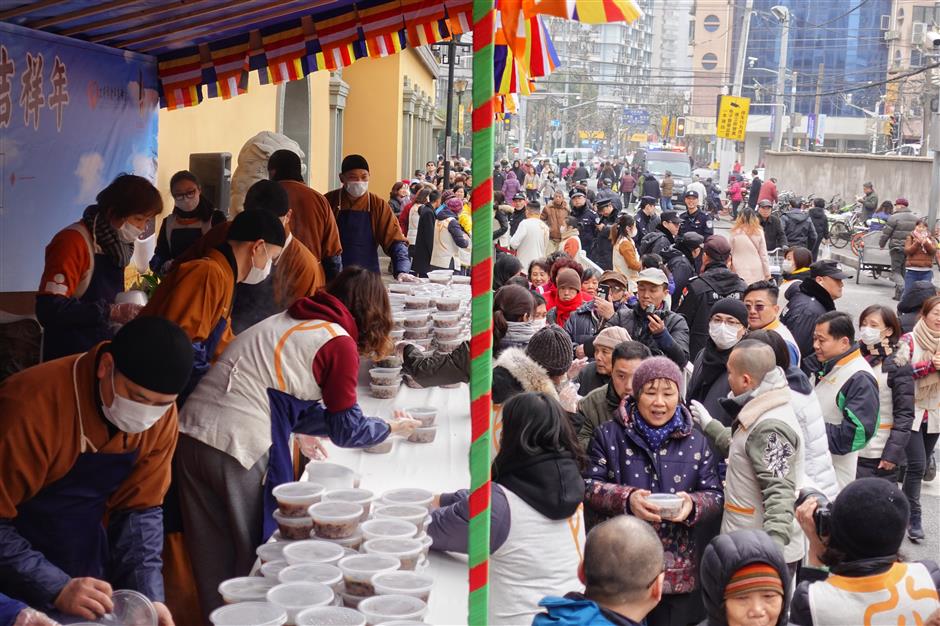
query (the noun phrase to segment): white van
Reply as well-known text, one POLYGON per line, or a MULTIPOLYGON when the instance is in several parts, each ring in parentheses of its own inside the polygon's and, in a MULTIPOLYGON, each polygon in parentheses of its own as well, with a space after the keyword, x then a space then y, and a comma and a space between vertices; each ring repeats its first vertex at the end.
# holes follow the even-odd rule
POLYGON ((595 153, 593 149, 589 148, 572 147, 570 148, 558 148, 553 151, 552 156, 552 160, 562 166, 566 163, 577 161, 578 162, 584 162, 586 165, 591 163, 595 153))

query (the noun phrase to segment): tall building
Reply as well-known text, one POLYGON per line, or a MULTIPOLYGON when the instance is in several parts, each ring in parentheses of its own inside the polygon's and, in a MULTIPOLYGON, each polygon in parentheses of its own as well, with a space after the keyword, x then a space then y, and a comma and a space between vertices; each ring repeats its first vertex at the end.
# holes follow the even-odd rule
POLYGON ((691 11, 694 4, 693 0, 653 0, 652 7, 653 38, 652 43, 652 63, 653 73, 659 77, 657 83, 674 85, 678 87, 685 87, 689 84, 692 65, 691 50, 691 11))
POLYGON ((692 84, 691 112, 693 117, 700 118, 703 132, 714 133, 714 128, 706 129, 705 118, 715 118, 717 111, 717 100, 723 88, 731 83, 734 50, 731 35, 734 28, 734 0, 694 0, 691 12, 692 16, 691 35, 692 58, 691 62, 692 84))
MULTIPOLYGON (((892 78, 923 68, 927 63, 924 50, 926 32, 940 28, 940 0, 894 0, 891 16, 890 28, 885 34, 885 39, 888 43, 888 58, 887 77, 892 78)), ((898 138, 904 141, 918 141, 923 137, 924 115, 932 98, 936 97, 936 88, 924 79, 930 74, 924 73, 896 80, 887 86, 885 112, 898 114, 900 118, 900 130, 898 138)))
MULTIPOLYGON (((815 96, 800 95, 820 91, 820 112, 830 117, 865 117, 863 109, 874 112, 886 90, 883 84, 854 91, 858 87, 883 81, 888 63, 888 44, 884 36, 890 29, 892 0, 871 0, 861 3, 855 0, 754 0, 742 93, 757 102, 774 101, 776 90, 776 72, 780 50, 781 24, 770 11, 775 5, 789 8, 790 20, 786 69, 796 73, 796 111, 807 114, 815 111, 815 96)), ((733 49, 737 50, 741 27, 740 18, 735 20, 733 49)), ((789 104, 793 84, 788 76, 785 92, 789 104)), ((740 15, 744 0, 736 0, 735 7, 740 15)))

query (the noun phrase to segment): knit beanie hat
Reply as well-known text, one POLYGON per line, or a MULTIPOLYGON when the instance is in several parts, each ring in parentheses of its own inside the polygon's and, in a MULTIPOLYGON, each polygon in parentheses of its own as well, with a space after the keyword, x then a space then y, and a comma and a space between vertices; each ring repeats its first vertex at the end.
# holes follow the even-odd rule
POLYGON ((741 300, 733 298, 724 298, 714 303, 710 312, 710 317, 717 313, 731 316, 738 320, 745 328, 748 324, 748 315, 746 307, 741 300))
POLYGON ((648 358, 642 361, 636 370, 633 377, 632 386, 635 394, 644 388, 646 384, 654 380, 661 379, 671 380, 676 384, 677 388, 681 388, 682 374, 678 366, 671 360, 665 357, 659 356, 648 358))
POLYGON ((192 373, 193 359, 193 346, 187 335, 178 325, 163 317, 138 317, 121 327, 108 347, 113 358, 116 370, 130 381, 151 392, 170 395, 178 394, 186 385, 192 373))
POLYGON ((832 506, 830 546, 846 554, 849 560, 894 556, 902 544, 908 524, 910 510, 907 498, 895 484, 880 478, 860 478, 848 484, 839 494, 832 506))
POLYGON ((345 174, 347 172, 356 169, 361 169, 369 171, 369 166, 367 160, 362 155, 356 154, 351 154, 344 158, 341 165, 341 173, 345 174))
POLYGON ((603 347, 614 349, 621 343, 632 339, 629 334, 624 328, 617 326, 604 328, 594 339, 593 344, 595 348, 603 347))
POLYGON ((768 563, 756 562, 743 566, 732 574, 724 590, 724 599, 745 594, 755 591, 769 591, 784 596, 784 586, 777 569, 768 563))
POLYGON ((579 290, 581 289, 581 278, 578 273, 578 272, 571 268, 563 268, 556 274, 555 284, 557 289, 568 288, 579 290))
POLYGON ((574 356, 571 338, 561 327, 553 324, 545 327, 534 334, 525 349, 527 355, 547 371, 550 376, 558 376, 564 374, 571 367, 574 356))

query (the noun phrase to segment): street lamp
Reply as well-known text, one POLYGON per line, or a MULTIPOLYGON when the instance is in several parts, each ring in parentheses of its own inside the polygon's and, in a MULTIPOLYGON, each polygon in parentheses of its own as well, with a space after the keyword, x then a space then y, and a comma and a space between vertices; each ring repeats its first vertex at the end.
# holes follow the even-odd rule
POLYGON ((458 130, 456 144, 456 153, 459 159, 460 156, 461 141, 464 130, 464 124, 465 122, 462 107, 462 98, 468 84, 468 81, 464 79, 458 79, 454 81, 454 88, 457 98, 458 122, 458 130))
MULTIPOLYGON (((781 41, 778 62, 776 96, 775 100, 778 105, 782 105, 784 101, 785 79, 787 60, 789 27, 790 23, 790 12, 788 7, 778 5, 771 8, 771 13, 781 24, 781 41)), ((783 106, 778 106, 774 112, 774 126, 773 147, 774 151, 780 151, 782 146, 783 132, 783 106)))

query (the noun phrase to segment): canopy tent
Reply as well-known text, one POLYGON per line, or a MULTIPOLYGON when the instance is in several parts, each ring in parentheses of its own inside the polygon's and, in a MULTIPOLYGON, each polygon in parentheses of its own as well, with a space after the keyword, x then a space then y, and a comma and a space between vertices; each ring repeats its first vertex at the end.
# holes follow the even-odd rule
POLYGON ((0 21, 154 57, 158 60, 161 105, 171 109, 194 106, 203 99, 203 85, 209 97, 230 98, 246 91, 248 72, 257 71, 262 83, 296 80, 320 69, 337 70, 361 58, 387 56, 405 48, 436 43, 458 33, 473 31, 472 146, 473 188, 471 197, 474 225, 472 240, 471 404, 469 582, 469 624, 486 624, 488 596, 491 386, 492 378, 492 178, 494 113, 507 107, 493 96, 531 92, 533 79, 548 75, 559 63, 541 17, 547 15, 593 23, 635 20, 642 14, 633 0, 198 0, 168 2, 164 0, 111 0, 93 4, 80 0, 15 0, 0 12, 0 21))

